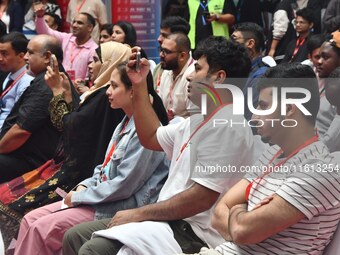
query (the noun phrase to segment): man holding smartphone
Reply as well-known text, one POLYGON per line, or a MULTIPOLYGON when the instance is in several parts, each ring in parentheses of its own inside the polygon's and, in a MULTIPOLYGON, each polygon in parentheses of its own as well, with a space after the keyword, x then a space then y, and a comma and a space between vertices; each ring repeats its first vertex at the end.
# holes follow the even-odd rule
POLYGON ((188 0, 187 5, 185 17, 186 17, 190 25, 190 29, 189 36, 191 43, 191 49, 195 49, 198 42, 212 35, 217 36, 223 36, 229 39, 229 26, 233 25, 235 18, 235 11, 234 5, 231 4, 231 1, 221 0, 188 0))

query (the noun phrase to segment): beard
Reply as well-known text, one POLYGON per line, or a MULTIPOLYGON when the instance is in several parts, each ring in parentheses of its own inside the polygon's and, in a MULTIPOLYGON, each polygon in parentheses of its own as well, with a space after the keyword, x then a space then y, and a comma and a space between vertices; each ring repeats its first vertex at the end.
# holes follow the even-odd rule
POLYGON ((164 60, 164 59, 160 61, 164 61, 165 62, 161 62, 161 67, 165 70, 174 70, 178 68, 179 66, 177 59, 177 58, 167 61, 164 60))

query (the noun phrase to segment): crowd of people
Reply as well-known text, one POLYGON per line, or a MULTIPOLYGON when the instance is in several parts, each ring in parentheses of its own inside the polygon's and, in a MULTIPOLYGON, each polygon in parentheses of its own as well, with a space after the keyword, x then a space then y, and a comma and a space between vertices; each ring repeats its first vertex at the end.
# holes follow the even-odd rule
POLYGON ((333 241, 340 219, 340 17, 339 0, 330 0, 328 5, 318 0, 257 1, 253 0, 208 0, 168 1, 160 26, 158 41, 160 62, 155 66, 138 42, 138 34, 132 23, 123 20, 109 25, 105 7, 101 0, 70 0, 66 19, 71 25, 71 32, 62 31, 60 9, 55 1, 35 1, 1 0, 0 6, 0 150, 0 254, 30 255, 153 254, 245 255, 252 254, 320 254, 330 255, 340 251, 333 241))

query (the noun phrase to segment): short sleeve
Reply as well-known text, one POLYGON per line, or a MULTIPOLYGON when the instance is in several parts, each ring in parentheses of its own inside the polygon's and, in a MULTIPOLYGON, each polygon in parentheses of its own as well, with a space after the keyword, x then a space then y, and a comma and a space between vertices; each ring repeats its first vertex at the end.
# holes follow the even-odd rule
POLYGON ((35 84, 35 87, 31 86, 25 91, 25 95, 24 99, 21 103, 18 114, 17 123, 21 128, 29 132, 33 133, 37 129, 41 127, 44 122, 49 121, 49 114, 48 109, 49 103, 52 97, 52 93, 46 84, 35 84))
MULTIPOLYGON (((315 216, 320 214, 334 207, 339 205, 340 189, 340 178, 338 173, 320 173, 313 171, 312 173, 302 172, 296 173, 287 178, 284 183, 276 193, 281 197, 299 210, 310 220, 315 216)), ((308 165, 310 169, 317 169, 321 164, 312 164, 308 165)))
POLYGON ((178 127, 180 123, 175 123, 177 124, 170 124, 166 126, 160 126, 157 130, 157 134, 156 132, 158 142, 164 151, 167 155, 169 159, 171 159, 173 155, 173 151, 175 138, 176 130, 178 127))

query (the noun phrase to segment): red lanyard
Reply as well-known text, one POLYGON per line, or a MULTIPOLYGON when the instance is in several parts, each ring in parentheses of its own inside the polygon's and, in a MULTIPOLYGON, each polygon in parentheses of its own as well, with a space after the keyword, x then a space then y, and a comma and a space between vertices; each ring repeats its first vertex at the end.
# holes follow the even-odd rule
POLYGON ((0 99, 2 99, 14 86, 19 79, 25 74, 27 70, 25 69, 11 84, 0 96, 0 99))
POLYGON ((291 58, 291 62, 295 57, 295 56, 298 52, 300 48, 303 44, 305 42, 305 38, 301 39, 302 38, 298 38, 296 42, 296 44, 293 54, 291 58))
MULTIPOLYGON (((108 154, 105 159, 101 169, 104 169, 105 167, 108 163, 111 157, 115 150, 116 145, 116 141, 114 141, 108 154)), ((120 133, 119 132, 120 137, 123 133, 129 121, 129 119, 126 120, 128 121, 125 121, 124 125, 120 133)))
MULTIPOLYGON (((315 142, 318 141, 319 137, 317 134, 311 138, 306 141, 302 144, 285 158, 285 159, 281 161, 277 164, 274 167, 274 168, 282 165, 287 162, 287 161, 301 150, 306 147, 315 142)), ((246 200, 248 201, 251 189, 254 183, 258 180, 258 183, 267 175, 271 173, 271 171, 265 171, 263 174, 255 179, 250 183, 248 185, 246 189, 246 200)), ((282 154, 282 149, 280 149, 273 157, 269 162, 267 166, 267 170, 269 167, 272 163, 278 156, 282 154)))
POLYGON ((213 111, 213 113, 198 126, 191 135, 188 139, 187 142, 184 143, 180 150, 180 152, 177 158, 176 159, 177 162, 178 160, 189 143, 192 138, 207 122, 222 108, 226 106, 232 104, 230 103, 226 104, 221 105, 213 111))
POLYGON ((76 57, 80 54, 83 49, 82 47, 78 52, 76 52, 78 53, 74 55, 74 52, 77 47, 75 44, 71 52, 70 59, 71 64, 71 68, 73 67, 73 63, 76 57))
POLYGON ((79 12, 83 6, 86 1, 87 0, 83 0, 81 4, 80 5, 76 7, 78 14, 79 12))

